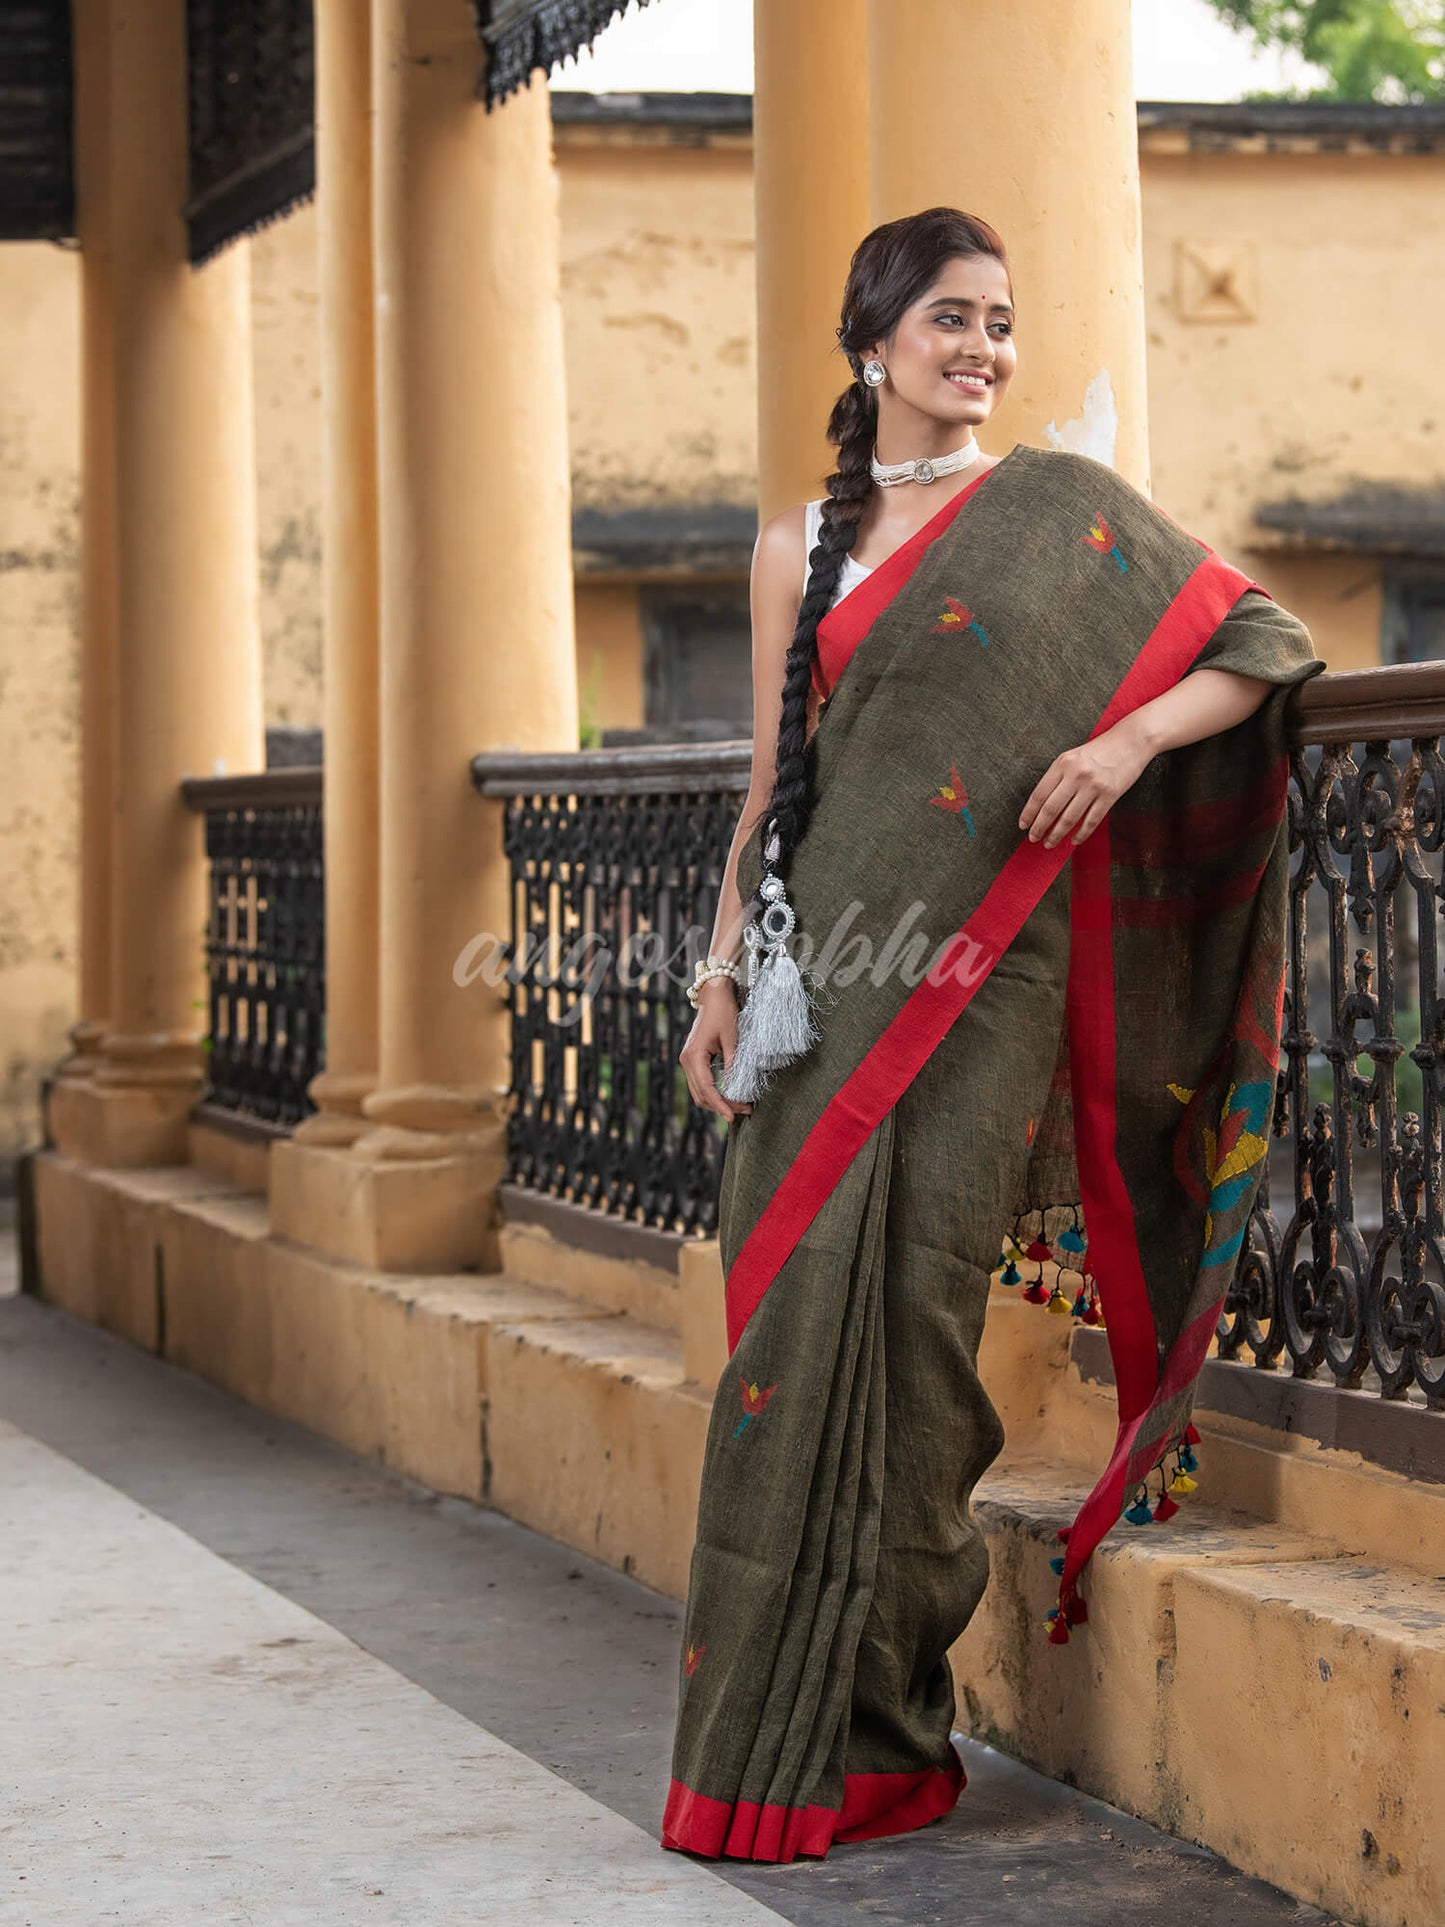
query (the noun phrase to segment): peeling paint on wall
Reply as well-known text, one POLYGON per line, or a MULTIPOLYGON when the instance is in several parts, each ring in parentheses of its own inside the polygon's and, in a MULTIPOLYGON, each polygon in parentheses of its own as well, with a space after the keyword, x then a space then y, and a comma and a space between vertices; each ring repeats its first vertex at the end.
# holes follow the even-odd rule
POLYGON ((1107 369, 1101 369, 1092 379, 1086 389, 1082 414, 1065 422, 1061 430, 1053 419, 1046 426, 1045 433, 1051 446, 1057 449, 1083 454, 1115 467, 1119 424, 1118 408, 1111 378, 1107 369))

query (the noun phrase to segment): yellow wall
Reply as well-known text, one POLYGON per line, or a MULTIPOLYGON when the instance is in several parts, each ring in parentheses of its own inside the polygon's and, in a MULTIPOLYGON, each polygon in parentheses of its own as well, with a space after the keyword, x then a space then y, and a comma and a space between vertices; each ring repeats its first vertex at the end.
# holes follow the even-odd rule
POLYGON ((75 1020, 76 976, 79 692, 78 687, 78 257, 72 252, 30 244, 4 248, 0 295, 0 608, 0 1019, 0 1165, 35 1140, 38 1074, 66 1050, 66 1029, 75 1020))
POLYGON ((700 147, 631 139, 612 130, 568 129, 558 132, 562 222, 562 285, 575 499, 578 508, 623 508, 668 503, 752 503, 755 487, 753 210, 750 142, 731 134, 700 147))
POLYGON ((255 370, 260 598, 267 722, 318 727, 321 721, 322 633, 321 629, 320 404, 316 214, 308 205, 252 240, 253 348, 255 370))
POLYGON ((1260 553, 1253 507, 1293 496, 1327 500, 1364 480, 1439 486, 1445 479, 1445 385, 1441 385, 1441 315, 1445 310, 1445 155, 1169 153, 1144 139, 1142 160, 1154 497, 1179 521, 1236 561, 1307 622, 1331 668, 1361 667, 1378 659, 1380 568, 1372 556, 1260 553), (1202 297, 1202 264, 1232 275, 1239 299, 1202 297), (1240 319, 1208 319, 1235 309, 1240 319))
MULTIPOLYGON (((1250 515, 1257 500, 1333 496, 1362 478, 1440 485, 1443 473, 1438 318, 1445 309, 1445 154, 1187 152, 1179 132, 1162 128, 1141 139, 1154 494, 1175 518, 1249 571, 1308 622, 1333 668, 1375 660, 1380 622, 1380 568, 1373 558, 1257 548, 1250 515), (1200 262, 1235 271, 1238 319, 1197 319, 1200 262)), ((749 505, 756 456, 752 164, 747 134, 571 125, 559 128, 565 338, 576 506, 591 511, 749 505)), ((0 752, 7 777, 0 808, 0 1157, 34 1137, 38 1072, 62 1053, 73 1010, 76 917, 77 265, 73 251, 45 245, 6 246, 0 297, 0 752)), ((314 725, 320 718, 319 429, 315 216, 305 208, 252 240, 261 605, 268 721, 314 725)), ((578 673, 598 725, 636 726, 644 719, 636 582, 612 576, 577 583, 578 673)), ((1028 354, 1028 303, 1042 292, 1020 288, 1020 353, 1028 354)))
POLYGON ((581 711, 583 725, 637 728, 645 722, 638 590, 635 583, 582 581, 577 583, 575 603, 576 645, 581 711))

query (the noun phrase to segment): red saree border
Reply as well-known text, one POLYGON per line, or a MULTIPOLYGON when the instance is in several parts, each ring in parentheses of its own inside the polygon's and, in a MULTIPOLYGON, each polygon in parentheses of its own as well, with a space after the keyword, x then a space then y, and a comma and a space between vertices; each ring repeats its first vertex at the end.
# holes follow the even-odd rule
POLYGON ((951 1742, 947 1764, 907 1773, 846 1775, 842 1808, 717 1801, 697 1793, 675 1778, 670 1782, 662 1826, 662 1846, 711 1858, 730 1857, 778 1863, 792 1861, 799 1855, 823 1857, 834 1843, 863 1841, 915 1830, 952 1810, 967 1779, 961 1759, 951 1742))
MULTIPOLYGON (((1066 861, 1089 851, 1095 837, 1077 848, 1067 840, 1052 850, 1023 839, 1006 860, 974 913, 945 944, 934 965, 822 1112, 734 1260, 726 1282, 726 1315, 730 1353, 782 1266, 858 1152, 991 972, 1066 861)), ((1091 739, 1175 684, 1244 592, 1258 585, 1201 543, 1205 554, 1169 604, 1089 734, 1091 739)), ((1145 1331, 1114 1330, 1112 1306, 1107 1312, 1111 1351, 1122 1345, 1130 1394, 1144 1384, 1143 1358, 1154 1359, 1153 1321, 1143 1300, 1145 1331)), ((1106 970, 1096 961, 1096 977, 1079 1007, 1085 1022, 1109 1008, 1104 1036, 1113 1040, 1111 941, 1106 970)), ((1142 1267, 1135 1240, 1126 1287, 1113 1295, 1127 1327, 1142 1298, 1142 1267)), ((1094 1141, 1107 1137, 1112 1165, 1113 1071, 1109 1069, 1107 1109, 1094 1114, 1094 1141)), ((1075 1060, 1077 1077, 1093 1057, 1086 1037, 1075 1060)), ((1105 1178, 1106 1198, 1120 1195, 1112 1179, 1105 1178)))
MULTIPOLYGON (((1224 1294, 1190 1322, 1173 1348, 1156 1394, 1147 1399, 1143 1410, 1126 1418, 1120 1396, 1120 1421, 1114 1447, 1105 1470, 1084 1501, 1070 1526, 1059 1590, 1061 1611, 1076 1594, 1077 1578, 1085 1563, 1120 1515, 1125 1496, 1138 1481, 1139 1474, 1130 1469, 1134 1466, 1152 1467, 1171 1436, 1170 1428, 1148 1435, 1141 1446, 1139 1435, 1151 1410, 1167 1403, 1196 1378, 1207 1354, 1224 1301, 1224 1294)), ((1106 1333, 1115 1352, 1113 1314, 1107 1311, 1106 1333)))
POLYGON ((1155 1330, 1129 1194, 1116 1154, 1117 1118, 1116 1091, 1117 1047, 1112 918, 1097 913, 1102 899, 1107 902, 1111 859, 1108 816, 1096 832, 1074 851, 1074 879, 1079 901, 1071 901, 1070 962, 1066 998, 1075 1143, 1084 1221, 1088 1228, 1090 1270, 1098 1284, 1115 1371, 1120 1414, 1137 1417, 1147 1405, 1157 1381, 1155 1330))
POLYGON ((975 478, 826 613, 819 623, 812 681, 820 696, 828 697, 855 650, 879 616, 908 581, 927 548, 944 533, 967 500, 1010 458, 1006 456, 975 478))
MULTIPOLYGON (((1131 1255, 1111 1246, 1100 1259, 1089 1213, 1102 1213, 1106 1230, 1111 1228, 1107 1207, 1092 1192, 1111 1193, 1123 1183, 1117 1167, 1115 1121, 1112 1109, 1088 1107, 1076 1082, 1073 1093, 1083 1209, 1090 1228, 1091 1269, 1110 1278, 1099 1286, 1116 1377, 1119 1428, 1110 1461, 1070 1526, 1058 1596, 1061 1612, 1077 1594, 1077 1575, 1119 1515, 1127 1494, 1177 1434, 1177 1425, 1145 1427, 1195 1380, 1207 1356, 1227 1294, 1222 1294, 1191 1319, 1170 1349, 1156 1389, 1148 1382, 1159 1367, 1141 1348, 1137 1307, 1128 1296, 1142 1290, 1142 1273, 1133 1269, 1131 1255), (1123 1255, 1123 1292, 1108 1267, 1123 1255), (1080 1125, 1091 1140, 1086 1159, 1080 1125)), ((1112 930, 1089 909, 1088 898, 1099 886, 1093 876, 1071 927, 1071 960, 1079 970, 1078 991, 1081 1007, 1091 1009, 1090 1024, 1101 1030, 1106 1020, 1099 1000, 1105 1000, 1111 1035, 1115 1005, 1112 964, 1112 930)), ((1248 795, 1262 807, 1244 818, 1249 830, 1257 828, 1265 800, 1276 820, 1286 807, 1289 757, 1281 756, 1248 795)), ((1285 969, 1283 956, 1273 998, 1274 1033, 1278 1037, 1283 1015, 1285 969)), ((1097 858, 1083 859, 1096 837, 1076 855, 1076 881, 1097 858)), ((1113 1053, 1100 1051, 1108 1064, 1111 1096, 1113 1053)))

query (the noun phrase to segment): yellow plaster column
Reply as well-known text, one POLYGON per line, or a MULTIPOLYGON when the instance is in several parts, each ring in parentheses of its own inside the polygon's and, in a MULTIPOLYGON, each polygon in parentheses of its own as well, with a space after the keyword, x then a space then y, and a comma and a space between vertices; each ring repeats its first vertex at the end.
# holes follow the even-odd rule
POLYGON ((311 1083, 309 1094, 321 1109, 295 1128, 300 1143, 348 1145, 370 1127, 360 1114, 361 1100, 375 1087, 378 1043, 379 835, 377 494, 374 294, 372 261, 371 34, 368 8, 357 0, 317 0, 316 41, 318 252, 321 337, 324 651, 324 805, 327 956, 326 1011, 327 1069, 311 1083))
POLYGON ((991 453, 1005 453, 1016 441, 1069 448, 1108 462, 1137 487, 1149 488, 1140 202, 1128 0, 1015 0, 1007 7, 960 4, 960 0, 869 0, 871 218, 875 223, 942 203, 979 214, 999 230, 1009 251, 1018 317, 1019 369, 999 418, 981 437, 991 453))
POLYGON ((851 377, 835 335, 849 260, 869 223, 867 0, 755 0, 754 166, 757 241, 759 501, 761 519, 820 494, 836 458, 824 435, 832 405, 851 377))
POLYGON ((578 739, 567 426, 561 329, 558 201, 546 87, 540 79, 489 114, 475 92, 482 59, 470 0, 373 0, 373 143, 380 568, 380 1085, 361 1105, 373 1126, 345 1155, 293 1142, 272 1153, 272 1227, 339 1257, 399 1271, 498 1267, 495 1186, 505 1167, 503 1097, 509 1078, 506 987, 466 977, 466 948, 486 933, 507 938, 509 880, 501 843, 502 806, 476 796, 468 763, 479 749, 575 749, 578 739))
POLYGON ((126 0, 112 9, 110 178, 115 356, 115 447, 118 608, 115 687, 116 769, 111 912, 110 1023, 93 1085, 59 1085, 51 1119, 62 1148, 101 1164, 129 1165, 185 1161, 188 1110, 203 1079, 205 884, 202 823, 180 801, 183 776, 259 769, 264 761, 257 596, 248 251, 241 243, 198 271, 189 267, 181 210, 186 191, 185 0, 126 0))
POLYGON ((81 252, 81 356, 80 785, 79 1020, 69 1032, 77 1054, 61 1068, 68 1077, 93 1076, 110 1009, 112 835, 115 810, 114 702, 117 611, 114 325, 110 189, 110 0, 74 0, 72 12, 77 230, 81 252))

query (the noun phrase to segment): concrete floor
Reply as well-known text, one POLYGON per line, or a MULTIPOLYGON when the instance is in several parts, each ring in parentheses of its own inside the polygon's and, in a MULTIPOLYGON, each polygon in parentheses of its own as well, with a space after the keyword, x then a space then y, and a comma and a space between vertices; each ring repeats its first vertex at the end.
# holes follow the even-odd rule
POLYGON ((929 1830, 782 1868, 696 1863, 655 1846, 671 1736, 679 1609, 671 1602, 489 1512, 434 1495, 25 1297, 0 1304, 0 1535, 0 1660, 15 1683, 0 1738, 8 1784, 0 1921, 59 1927, 82 1922, 459 1922, 525 1915, 540 1923, 612 1921, 855 1923, 1010 1923, 1012 1927, 1253 1927, 1333 1918, 984 1747, 964 1744, 969 1783, 954 1814, 929 1830))

